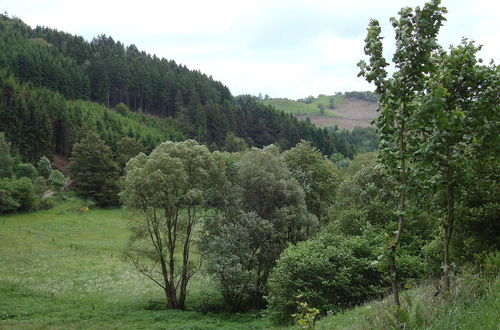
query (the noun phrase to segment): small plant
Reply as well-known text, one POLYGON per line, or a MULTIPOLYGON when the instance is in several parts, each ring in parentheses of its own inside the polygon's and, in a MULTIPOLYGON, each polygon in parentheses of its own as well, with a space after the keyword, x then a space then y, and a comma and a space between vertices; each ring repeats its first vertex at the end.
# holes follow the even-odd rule
POLYGON ((314 327, 316 318, 320 312, 317 308, 309 307, 306 301, 301 302, 302 295, 298 295, 296 300, 298 312, 291 315, 294 319, 298 326, 303 329, 309 329, 314 327))

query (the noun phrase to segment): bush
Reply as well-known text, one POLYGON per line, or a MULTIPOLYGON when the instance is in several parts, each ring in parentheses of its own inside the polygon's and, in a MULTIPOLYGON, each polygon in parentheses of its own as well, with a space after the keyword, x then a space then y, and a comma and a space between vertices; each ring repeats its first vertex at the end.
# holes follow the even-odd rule
POLYGON ((50 175, 48 179, 55 191, 59 194, 61 193, 67 182, 65 176, 61 172, 57 170, 53 170, 50 175))
MULTIPOLYGON (((0 187, 0 210, 0 214, 4 213, 8 213, 15 212, 19 207, 19 202, 13 198, 10 192, 10 190, 0 187)), ((2 185, 2 182, 0 182, 0 186, 2 185)))
POLYGON ((46 210, 49 209, 53 208, 55 204, 55 200, 51 198, 42 198, 40 202, 40 209, 46 210))
POLYGON ((43 156, 42 156, 37 164, 38 174, 44 178, 47 179, 52 171, 52 166, 50 161, 47 157, 43 156))
POLYGON ((10 177, 12 173, 12 166, 14 162, 14 161, 11 156, 10 151, 10 142, 8 142, 5 136, 5 132, 0 132, 0 178, 6 177, 10 177))
POLYGON ((23 178, 19 179, 6 179, 0 180, 0 213, 6 213, 18 211, 29 211, 37 209, 38 197, 37 197, 33 183, 27 178, 23 178))
POLYGON ((381 294, 385 291, 386 280, 380 271, 375 268, 372 263, 376 258, 373 246, 380 244, 376 240, 377 235, 367 234, 357 237, 352 237, 336 234, 334 226, 329 226, 318 237, 288 248, 280 257, 269 279, 269 294, 268 298, 270 314, 274 322, 281 323, 288 323, 292 320, 291 315, 297 312, 296 297, 299 296, 311 306, 320 310, 323 315, 330 311, 335 312, 361 303, 368 299, 381 294))
POLYGON ((31 164, 27 163, 21 163, 16 166, 15 170, 15 174, 16 178, 20 178, 24 177, 28 178, 33 182, 34 182, 38 175, 36 168, 31 164))

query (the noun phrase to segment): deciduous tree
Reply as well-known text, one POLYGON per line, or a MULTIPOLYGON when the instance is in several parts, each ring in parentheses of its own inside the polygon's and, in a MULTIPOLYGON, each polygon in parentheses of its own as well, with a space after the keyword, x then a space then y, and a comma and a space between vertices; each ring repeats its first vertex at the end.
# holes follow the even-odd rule
POLYGON ((168 307, 175 309, 184 309, 188 283, 196 270, 191 259, 191 251, 194 227, 198 220, 200 210, 204 207, 206 199, 205 193, 214 165, 213 157, 205 146, 199 145, 194 139, 181 142, 165 142, 160 145, 148 156, 142 153, 130 160, 127 164, 123 190, 121 194, 122 200, 126 206, 139 211, 139 215, 131 224, 132 231, 128 251, 139 271, 152 280, 164 290, 168 307))
POLYGON ((387 171, 396 179, 399 193, 398 219, 398 227, 395 238, 388 247, 387 254, 395 304, 400 306, 399 293, 399 287, 396 264, 396 250, 400 242, 401 236, 407 215, 407 200, 411 174, 409 164, 410 153, 408 147, 408 137, 411 133, 413 116, 417 105, 416 99, 424 90, 426 76, 432 72, 434 68, 431 58, 432 53, 438 49, 436 38, 443 21, 446 9, 440 6, 440 0, 433 0, 425 4, 423 8, 418 7, 414 9, 408 7, 401 9, 399 13, 399 18, 391 18, 391 22, 395 31, 396 43, 396 50, 393 56, 393 63, 395 67, 395 71, 390 78, 386 69, 389 64, 383 56, 382 39, 380 26, 377 20, 370 20, 367 36, 365 40, 365 54, 370 57, 369 65, 364 61, 360 61, 358 65, 361 70, 359 75, 364 76, 367 81, 375 84, 377 93, 380 97, 380 114, 376 122, 379 134, 380 144, 379 158, 387 171))

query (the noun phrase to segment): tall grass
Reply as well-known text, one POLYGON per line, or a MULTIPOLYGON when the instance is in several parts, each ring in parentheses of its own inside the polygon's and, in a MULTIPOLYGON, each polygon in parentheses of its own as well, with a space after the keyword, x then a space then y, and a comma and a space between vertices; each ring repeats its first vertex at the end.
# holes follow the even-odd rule
POLYGON ((402 304, 400 308, 394 306, 390 297, 381 301, 372 302, 321 320, 318 324, 318 329, 444 329, 500 329, 500 278, 498 274, 500 254, 496 253, 491 255, 482 268, 466 268, 459 276, 454 278, 451 292, 447 296, 435 290, 437 285, 423 284, 413 289, 407 290, 402 294, 402 304))

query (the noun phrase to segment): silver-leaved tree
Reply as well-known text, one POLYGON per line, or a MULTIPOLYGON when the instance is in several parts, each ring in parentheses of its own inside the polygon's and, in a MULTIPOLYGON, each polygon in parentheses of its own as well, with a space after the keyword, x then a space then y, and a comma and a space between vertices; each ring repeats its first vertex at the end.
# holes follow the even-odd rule
POLYGON ((205 146, 199 145, 194 139, 182 142, 165 142, 152 151, 149 156, 142 153, 132 159, 127 163, 123 189, 121 196, 124 205, 138 211, 139 215, 131 221, 131 229, 132 233, 127 251, 132 258, 137 269, 143 274, 152 280, 164 290, 169 308, 184 309, 188 282, 197 269, 191 259, 191 251, 194 227, 198 219, 200 211, 205 205, 207 186, 214 167, 213 156, 205 146))

